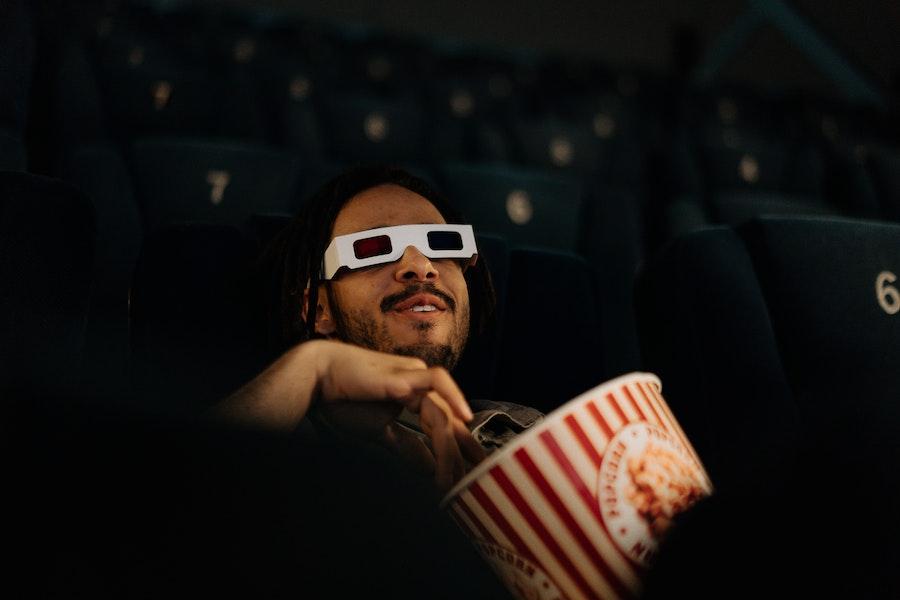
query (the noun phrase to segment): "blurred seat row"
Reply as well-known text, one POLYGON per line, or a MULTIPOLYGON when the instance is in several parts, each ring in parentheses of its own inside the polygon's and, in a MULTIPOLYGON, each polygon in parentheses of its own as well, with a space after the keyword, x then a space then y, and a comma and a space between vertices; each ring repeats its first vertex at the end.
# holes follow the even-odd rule
MULTIPOLYGON (((516 289, 552 255, 587 274, 593 310, 573 312, 598 325, 583 329, 598 332, 595 380, 642 366, 632 301, 633 281, 640 265, 669 241, 716 224, 735 225, 761 214, 839 216, 889 221, 900 218, 897 136, 888 116, 811 98, 776 96, 734 86, 702 91, 678 85, 664 77, 608 69, 598 62, 530 53, 513 54, 353 27, 317 23, 263 11, 237 12, 123 3, 80 15, 63 37, 51 44, 17 2, 19 26, 9 44, 27 50, 29 27, 44 45, 36 68, 31 59, 5 71, 11 80, 0 92, 11 119, 0 122, 0 159, 4 168, 20 172, 42 155, 46 173, 74 185, 91 200, 97 222, 89 339, 93 360, 124 374, 129 335, 128 304, 140 253, 152 252, 155 238, 177 232, 201 250, 208 235, 236 236, 259 245, 258 223, 294 213, 320 184, 349 165, 369 161, 398 163, 437 184, 486 238, 505 248, 494 263, 516 289), (45 116, 53 129, 44 137, 25 138, 24 107, 32 107, 31 123, 45 116), (30 79, 41 79, 52 97, 41 102, 26 97, 30 79)), ((534 283, 516 292, 515 312, 521 297, 540 297, 543 288, 534 283)), ((547 281, 562 281, 547 262, 547 281)), ((506 327, 503 334, 513 339, 519 329, 506 327)), ((493 381, 483 393, 499 394, 493 381)))

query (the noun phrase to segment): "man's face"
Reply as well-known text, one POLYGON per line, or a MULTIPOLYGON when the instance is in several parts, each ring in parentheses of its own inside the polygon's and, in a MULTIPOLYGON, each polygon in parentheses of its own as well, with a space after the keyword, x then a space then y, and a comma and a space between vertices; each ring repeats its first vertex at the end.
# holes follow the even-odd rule
MULTIPOLYGON (((338 274, 332 281, 330 297, 320 288, 319 303, 322 309, 316 320, 316 331, 361 346, 390 353, 421 357, 430 366, 438 365, 453 369, 465 345, 469 328, 469 297, 462 264, 456 259, 428 259, 415 247, 409 246, 398 261, 338 274)), ((338 214, 331 237, 393 225, 446 223, 439 211, 425 198, 401 186, 384 184, 369 189, 353 197, 338 214)))

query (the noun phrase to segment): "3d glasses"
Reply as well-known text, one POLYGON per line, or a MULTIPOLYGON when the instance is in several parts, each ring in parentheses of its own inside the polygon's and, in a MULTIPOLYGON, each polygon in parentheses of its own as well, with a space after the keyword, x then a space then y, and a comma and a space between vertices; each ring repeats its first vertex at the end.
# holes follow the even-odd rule
POLYGON ((472 225, 438 224, 413 224, 378 228, 335 237, 331 242, 325 252, 322 269, 322 279, 331 280, 340 268, 357 269, 397 261, 402 257, 407 247, 414 246, 425 256, 431 259, 471 259, 478 255, 472 225))

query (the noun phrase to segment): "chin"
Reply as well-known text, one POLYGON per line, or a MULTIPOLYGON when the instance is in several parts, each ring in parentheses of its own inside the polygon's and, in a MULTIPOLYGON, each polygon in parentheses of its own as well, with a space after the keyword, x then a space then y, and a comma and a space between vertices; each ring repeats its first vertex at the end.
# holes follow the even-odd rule
POLYGON ((392 349, 392 353, 404 356, 409 356, 422 359, 429 367, 439 366, 445 368, 449 371, 453 369, 458 361, 460 353, 448 344, 426 343, 416 343, 414 344, 397 346, 392 349))

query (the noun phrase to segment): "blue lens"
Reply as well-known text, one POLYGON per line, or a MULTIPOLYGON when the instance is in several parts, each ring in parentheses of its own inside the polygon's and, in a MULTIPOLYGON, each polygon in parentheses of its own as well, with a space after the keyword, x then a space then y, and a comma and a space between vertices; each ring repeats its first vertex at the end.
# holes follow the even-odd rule
POLYGON ((463 247, 463 241, 460 233, 453 231, 433 231, 428 233, 427 236, 429 247, 433 250, 461 250, 463 247))

